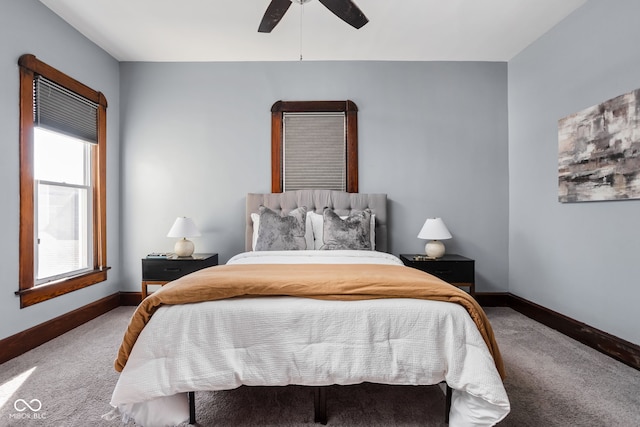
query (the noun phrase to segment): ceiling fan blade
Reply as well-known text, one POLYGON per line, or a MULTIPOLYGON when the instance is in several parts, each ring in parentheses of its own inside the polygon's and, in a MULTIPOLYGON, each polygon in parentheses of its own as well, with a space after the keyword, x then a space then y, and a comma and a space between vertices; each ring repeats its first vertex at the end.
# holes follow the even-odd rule
POLYGON ((357 29, 358 29, 365 25, 368 21, 368 20, 361 10, 350 0, 318 0, 333 13, 344 21, 357 29))
POLYGON ((264 15, 259 27, 258 32, 266 33, 270 33, 273 29, 280 21, 290 6, 292 1, 288 0, 272 0, 267 9, 264 15))

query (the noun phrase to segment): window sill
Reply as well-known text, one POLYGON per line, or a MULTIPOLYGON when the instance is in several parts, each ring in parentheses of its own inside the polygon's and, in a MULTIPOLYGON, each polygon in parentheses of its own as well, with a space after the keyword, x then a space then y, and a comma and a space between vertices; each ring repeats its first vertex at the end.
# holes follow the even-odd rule
POLYGON ((107 278, 107 271, 111 267, 104 267, 104 268, 91 271, 83 274, 58 281, 33 287, 16 292, 20 297, 20 307, 23 308, 45 301, 70 292, 87 287, 91 285, 105 281, 107 278))

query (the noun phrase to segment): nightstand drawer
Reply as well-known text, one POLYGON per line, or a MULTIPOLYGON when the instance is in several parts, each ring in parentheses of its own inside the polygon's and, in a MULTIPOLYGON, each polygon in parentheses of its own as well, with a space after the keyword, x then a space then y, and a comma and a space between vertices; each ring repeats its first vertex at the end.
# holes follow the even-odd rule
POLYGON ((475 278, 474 266, 472 262, 441 261, 437 263, 422 262, 419 266, 413 266, 438 277, 447 282, 452 283, 467 283, 474 282, 475 278))
POLYGON ((144 259, 142 265, 142 281, 170 281, 175 280, 185 275, 202 269, 208 267, 218 265, 218 256, 215 254, 206 258, 198 259, 181 258, 177 259, 144 259))
POLYGON ((415 268, 433 275, 449 283, 461 286, 469 287, 469 292, 473 297, 475 294, 475 260, 454 254, 446 254, 442 257, 437 259, 427 259, 423 255, 417 256, 414 254, 400 254, 400 258, 404 264, 409 267, 415 268))

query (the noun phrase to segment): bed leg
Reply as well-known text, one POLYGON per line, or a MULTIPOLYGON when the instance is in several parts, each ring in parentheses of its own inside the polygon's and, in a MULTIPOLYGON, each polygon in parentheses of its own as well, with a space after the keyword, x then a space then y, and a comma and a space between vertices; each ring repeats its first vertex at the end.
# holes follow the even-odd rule
POLYGON ((314 387, 314 422, 319 423, 326 425, 327 423, 326 400, 326 387, 314 387))
POLYGON ((196 420, 195 401, 195 392, 191 391, 193 392, 188 392, 189 410, 189 424, 192 425, 196 424, 196 420))
POLYGON ((449 415, 451 406, 452 394, 452 389, 445 382, 446 386, 446 393, 445 422, 447 424, 449 424, 449 415))

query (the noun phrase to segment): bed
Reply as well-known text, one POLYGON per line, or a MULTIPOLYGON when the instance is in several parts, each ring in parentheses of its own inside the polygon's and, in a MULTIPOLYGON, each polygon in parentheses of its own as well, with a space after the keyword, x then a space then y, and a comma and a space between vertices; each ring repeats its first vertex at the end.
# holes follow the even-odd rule
POLYGON ((387 203, 385 194, 356 194, 325 190, 302 190, 283 193, 247 195, 245 252, 232 257, 226 265, 202 270, 170 283, 144 300, 133 315, 115 365, 121 373, 112 397, 113 414, 146 426, 177 425, 193 418, 193 391, 230 390, 240 386, 283 386, 294 384, 316 387, 316 421, 326 422, 324 385, 369 383, 431 385, 445 382, 452 389, 448 422, 453 426, 494 425, 506 416, 511 408, 502 383, 502 362, 488 321, 475 301, 462 291, 420 271, 403 266, 398 258, 387 253, 387 203), (316 215, 305 214, 296 221, 304 223, 303 248, 280 250, 275 243, 264 251, 264 242, 254 225, 266 235, 267 211, 286 218, 301 208, 316 215), (324 227, 323 240, 317 243, 320 227, 333 220, 329 213, 345 221, 362 212, 370 213, 359 225, 369 222, 368 250, 338 247, 321 251, 322 243, 332 239, 333 231, 324 227))

